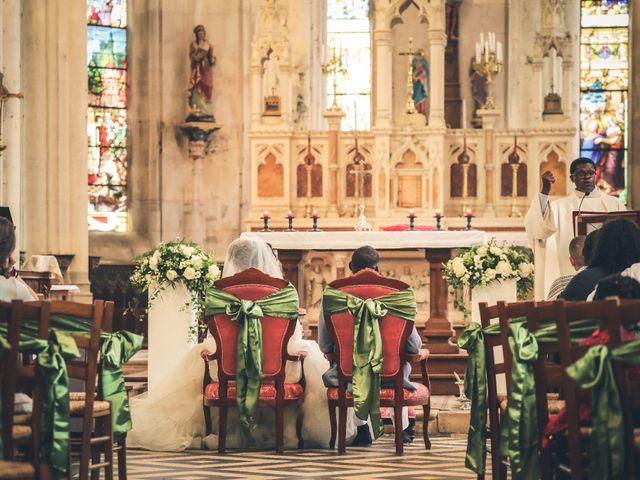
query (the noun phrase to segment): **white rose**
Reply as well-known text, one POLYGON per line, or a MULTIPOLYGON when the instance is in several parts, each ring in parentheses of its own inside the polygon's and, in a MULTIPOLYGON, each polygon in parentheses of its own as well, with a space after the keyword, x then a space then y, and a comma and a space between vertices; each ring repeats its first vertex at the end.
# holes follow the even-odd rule
POLYGON ((157 260, 154 255, 149 261, 149 266, 151 270, 156 271, 157 271, 158 267, 158 260, 157 260))
POLYGON ((480 268, 482 264, 482 260, 483 261, 480 255, 476 255, 473 257, 474 265, 479 268, 480 268))
POLYGON ((498 256, 502 255, 503 252, 502 249, 496 246, 492 246, 491 248, 490 246, 490 252, 494 255, 498 256))
POLYGON ((203 260, 199 256, 195 256, 195 255, 191 257, 191 262, 193 266, 196 270, 199 270, 203 268, 204 264, 203 260))
POLYGON ((487 248, 484 246, 478 247, 477 254, 481 256, 485 256, 487 253, 487 248))
POLYGON ((183 275, 185 279, 190 280, 192 280, 196 278, 196 273, 195 269, 191 267, 187 267, 184 271, 183 275))
POLYGON ((526 278, 530 276, 533 271, 533 268, 531 263, 525 262, 523 262, 518 265, 518 269, 522 278, 526 278))
POLYGON ((209 266, 208 270, 208 274, 210 278, 217 279, 220 275, 220 271, 217 265, 215 264, 213 264, 209 266))
POLYGON ((168 270, 166 274, 166 276, 167 280, 172 281, 176 279, 178 275, 176 271, 174 270, 168 270))
POLYGON ((512 268, 508 261, 499 261, 495 269, 497 273, 503 277, 507 277, 511 275, 512 273, 512 268))
POLYGON ((459 278, 463 277, 467 272, 467 270, 464 264, 462 259, 458 257, 457 257, 453 259, 453 264, 452 262, 454 274, 459 278))
POLYGON ((487 281, 489 282, 495 279, 496 275, 496 270, 490 268, 485 271, 485 276, 487 281))
POLYGON ((182 245, 181 246, 181 250, 183 254, 187 257, 189 257, 193 256, 195 252, 194 248, 188 246, 182 245))

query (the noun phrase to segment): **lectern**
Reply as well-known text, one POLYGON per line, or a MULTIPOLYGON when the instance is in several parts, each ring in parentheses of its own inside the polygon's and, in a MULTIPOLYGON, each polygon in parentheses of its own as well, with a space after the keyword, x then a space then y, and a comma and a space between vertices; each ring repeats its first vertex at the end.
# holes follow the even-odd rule
POLYGON ((573 216, 574 236, 581 235, 586 235, 592 231, 600 228, 607 221, 622 218, 628 219, 640 227, 640 210, 632 210, 628 211, 600 212, 573 211, 573 216))

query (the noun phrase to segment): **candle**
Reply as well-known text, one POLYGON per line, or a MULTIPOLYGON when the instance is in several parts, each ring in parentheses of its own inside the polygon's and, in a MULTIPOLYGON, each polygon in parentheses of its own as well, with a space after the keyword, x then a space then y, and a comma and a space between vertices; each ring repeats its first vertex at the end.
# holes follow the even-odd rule
POLYGON ((481 48, 479 42, 476 42, 475 45, 475 62, 478 63, 480 62, 481 48))
POLYGON ((473 213, 471 209, 467 209, 466 214, 467 217, 473 217, 473 213))
POLYGON ((462 99, 462 126, 463 130, 466 129, 466 121, 467 117, 466 108, 466 100, 464 99, 462 99))
POLYGON ((316 219, 319 218, 318 212, 315 209, 312 214, 312 218, 316 219))
POLYGON ((263 219, 267 218, 266 219, 270 218, 269 213, 267 210, 265 210, 262 217, 263 219))
POLYGON ((502 43, 499 40, 497 43, 497 59, 499 63, 502 63, 503 59, 502 43))
POLYGON ((289 210, 287 216, 288 220, 289 219, 295 218, 295 216, 291 210, 289 210))
POLYGON ((483 45, 484 45, 484 34, 485 33, 481 32, 480 39, 480 44, 483 45))
POLYGON ((442 213, 439 209, 435 211, 435 217, 439 218, 442 217, 442 213))
POLYGON ((409 217, 411 218, 416 216, 414 210, 410 210, 409 213, 409 217))

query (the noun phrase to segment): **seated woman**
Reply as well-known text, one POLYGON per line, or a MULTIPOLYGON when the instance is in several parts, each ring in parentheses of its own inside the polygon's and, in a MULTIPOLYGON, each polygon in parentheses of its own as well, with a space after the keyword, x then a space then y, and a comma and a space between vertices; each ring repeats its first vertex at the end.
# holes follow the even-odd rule
POLYGON ((33 301, 38 300, 37 294, 30 288, 26 285, 24 281, 17 276, 17 272, 14 267, 15 261, 12 255, 15 249, 16 244, 15 227, 7 218, 0 217, 0 301, 9 302, 13 300, 33 301))
POLYGON ((640 261, 640 230, 636 224, 626 219, 616 219, 608 222, 598 231, 595 248, 593 254, 587 263, 587 268, 576 273, 559 297, 566 300, 579 301, 586 300, 600 280, 608 275, 622 272, 633 264, 640 261))
MULTIPOLYGON (((203 344, 196 346, 176 362, 176 366, 153 392, 131 399, 133 430, 127 435, 128 446, 163 451, 179 451, 188 448, 217 448, 217 435, 211 434, 205 437, 202 388, 204 365, 201 355, 215 351, 216 347, 213 337, 209 335, 203 344)), ((306 447, 327 447, 330 436, 326 390, 322 382, 322 373, 330 366, 315 342, 303 339, 301 324, 298 325, 287 347, 290 355, 304 350, 308 353, 304 361, 305 395, 303 406, 303 438, 306 447)), ((255 239, 236 239, 229 247, 224 264, 223 277, 228 277, 252 267, 276 278, 283 278, 279 263, 267 242, 255 239)), ((255 443, 266 449, 275 445, 275 412, 271 409, 258 409, 255 416, 258 427, 252 433, 255 443)), ((229 414, 227 429, 227 445, 231 448, 244 446, 237 409, 232 409, 229 414)), ((285 411, 285 448, 296 448, 297 442, 295 431, 295 411, 285 411)), ((286 382, 299 381, 301 371, 299 363, 288 362, 286 372, 286 382)), ((217 409, 212 409, 213 432, 217 432, 217 409)), ((217 378, 217 362, 210 362, 211 377, 217 378)), ((349 432, 353 435, 354 426, 350 426, 349 432)))

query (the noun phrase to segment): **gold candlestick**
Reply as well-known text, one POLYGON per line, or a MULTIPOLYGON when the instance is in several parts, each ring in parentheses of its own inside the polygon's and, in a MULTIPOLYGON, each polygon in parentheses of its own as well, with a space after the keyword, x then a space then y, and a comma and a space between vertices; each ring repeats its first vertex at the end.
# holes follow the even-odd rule
POLYGON ((465 129, 463 139, 463 150, 460 154, 457 159, 458 162, 462 167, 463 176, 462 181, 462 195, 463 203, 461 216, 465 216, 467 212, 468 208, 467 201, 468 203, 468 173, 470 165, 470 157, 467 151, 467 144, 466 131, 465 129))
POLYGON ((331 47, 331 56, 327 63, 321 65, 323 74, 332 76, 332 82, 333 92, 332 90, 333 101, 329 111, 342 111, 337 101, 337 79, 338 75, 346 76, 347 72, 342 59, 342 46, 339 50, 339 55, 336 55, 336 51, 335 47, 331 47))
POLYGON ((514 135, 514 141, 513 152, 509 155, 508 160, 509 164, 512 169, 512 183, 511 206, 511 211, 509 216, 512 218, 518 218, 523 216, 517 207, 517 186, 518 172, 520 164, 520 158, 518 153, 517 136, 514 135))
MULTIPOLYGON (((502 56, 502 49, 499 41, 498 44, 498 53, 495 48, 491 48, 488 42, 476 47, 476 55, 475 60, 472 65, 473 69, 480 75, 486 77, 488 90, 487 100, 481 109, 495 109, 493 94, 493 76, 501 72, 503 67, 502 56)), ((496 40, 494 35, 493 40, 496 40)))

